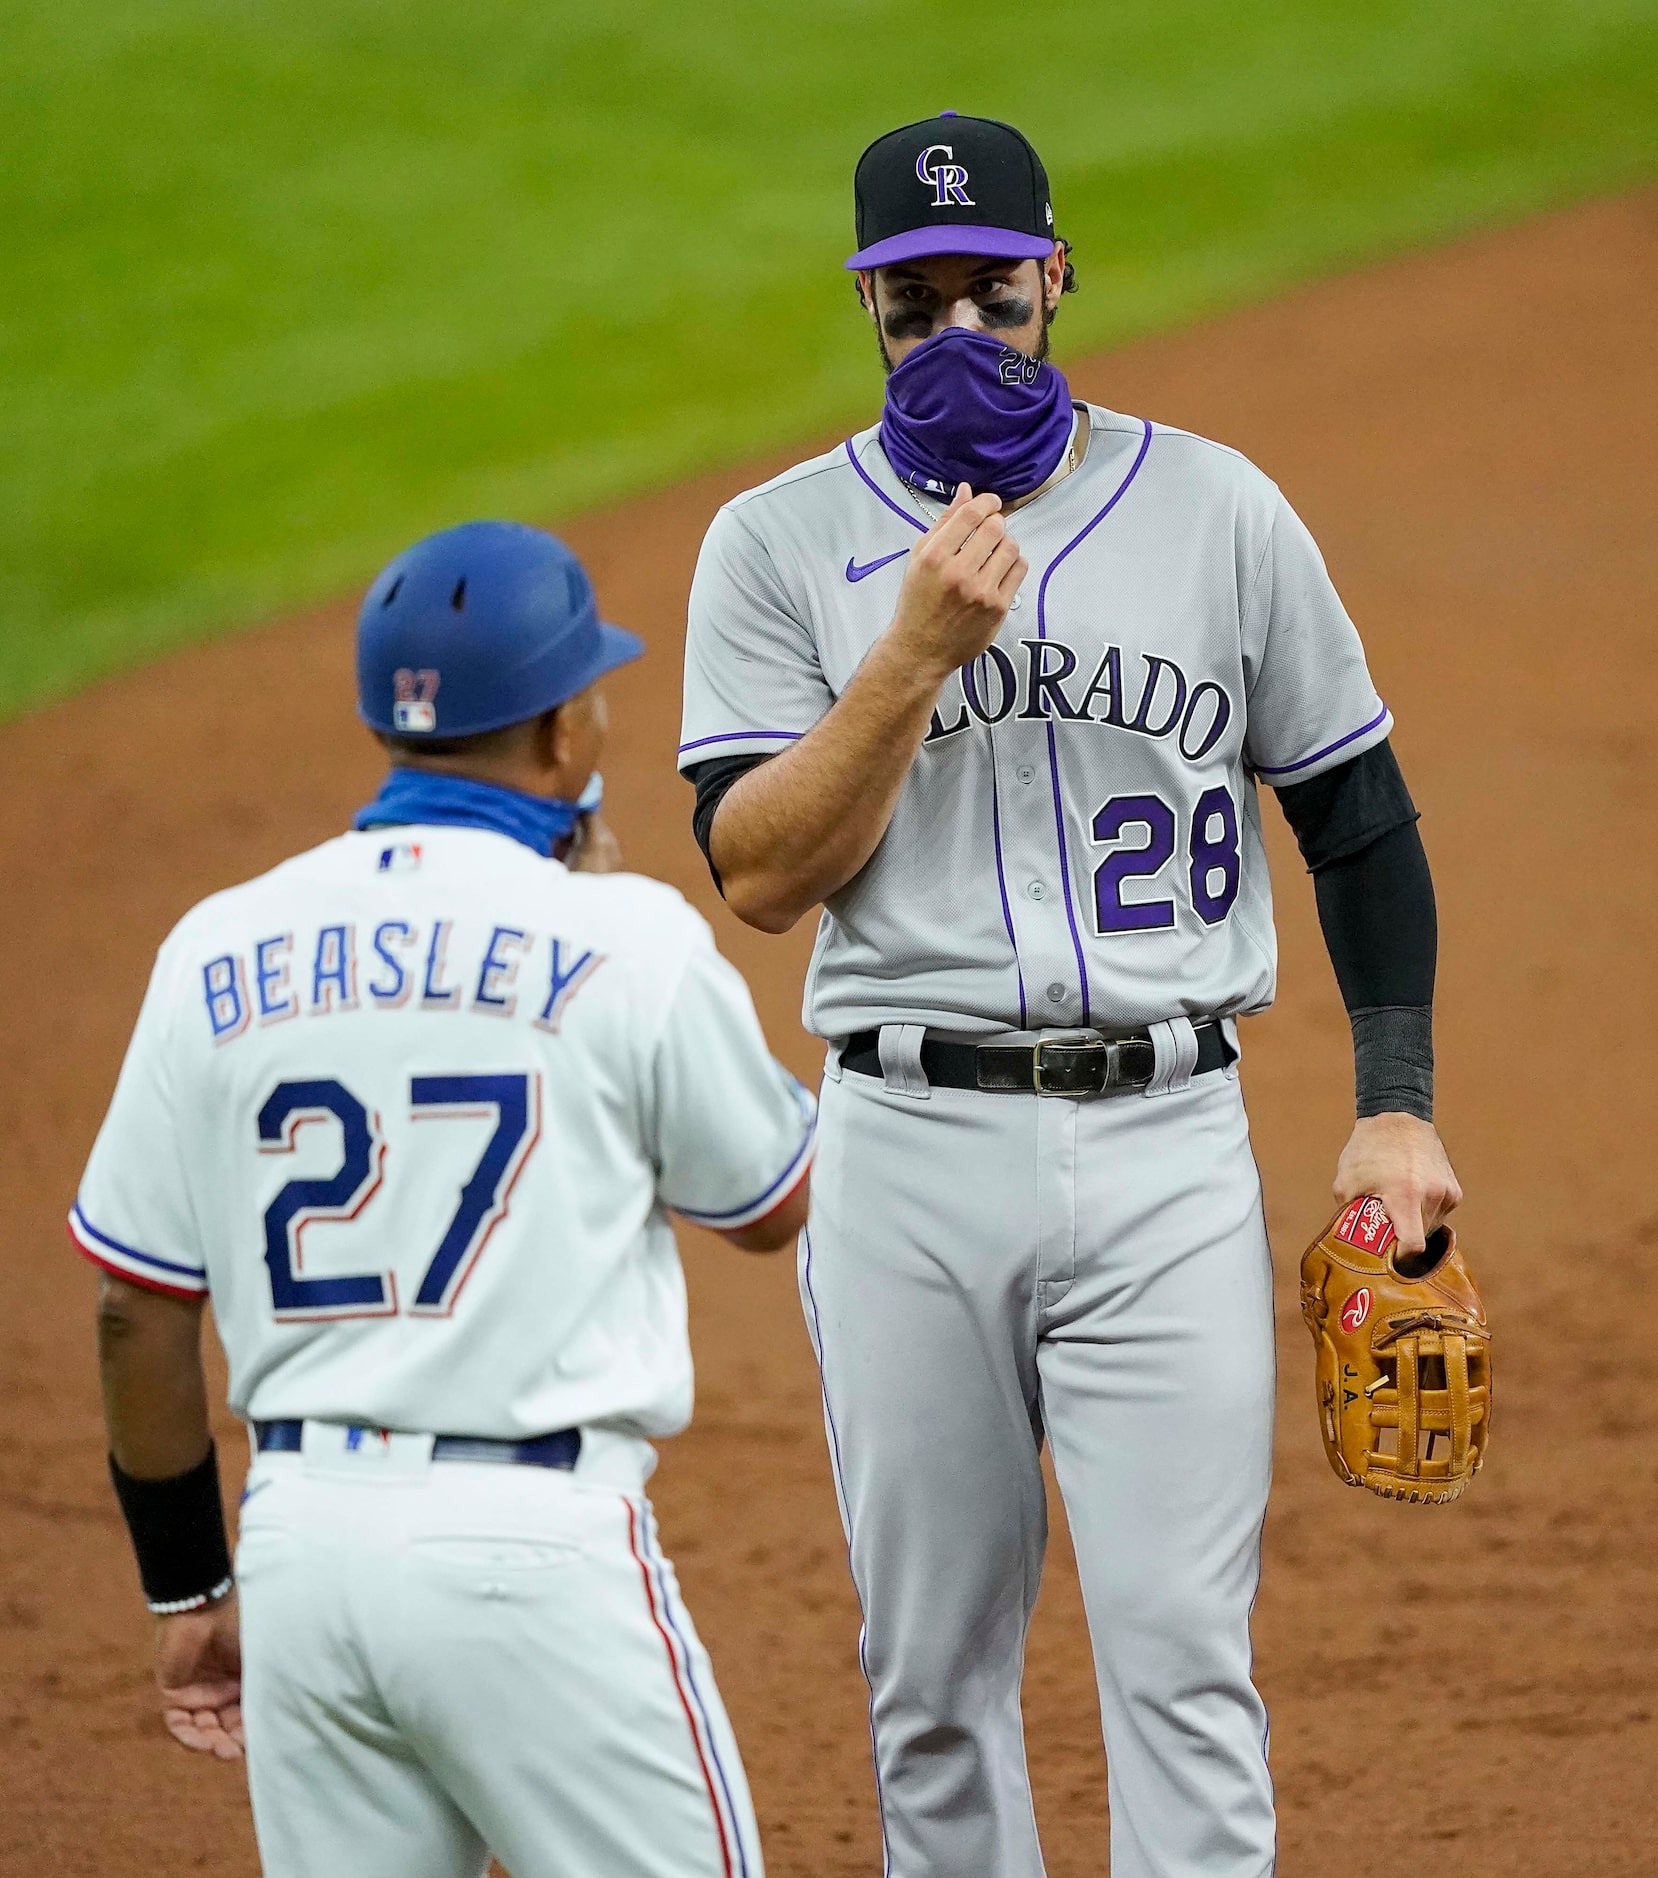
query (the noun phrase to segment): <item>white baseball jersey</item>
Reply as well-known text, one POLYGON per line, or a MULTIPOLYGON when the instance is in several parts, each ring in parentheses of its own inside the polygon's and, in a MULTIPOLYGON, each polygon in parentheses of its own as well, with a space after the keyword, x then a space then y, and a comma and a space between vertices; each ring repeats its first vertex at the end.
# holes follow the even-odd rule
POLYGON ((717 954, 707 926, 671 888, 636 876, 575 874, 504 835, 473 828, 422 827, 347 834, 195 907, 163 944, 120 1078, 70 1219, 73 1237, 93 1259, 124 1278, 189 1295, 209 1292, 230 1368, 230 1406, 248 1419, 318 1418, 396 1429, 515 1438, 593 1422, 645 1437, 674 1433, 689 1419, 692 1389, 683 1278, 666 1209, 726 1230, 763 1218, 800 1182, 812 1150, 813 1101, 769 1056, 744 982, 717 954))
MULTIPOLYGON (((960 1031, 1137 1025, 1174 1017, 1258 1011, 1272 999, 1277 955, 1255 784, 1303 781, 1385 739, 1392 725, 1314 542, 1276 486, 1236 452, 1190 434, 1089 405, 1090 443, 1080 468, 1009 518, 1030 571, 994 645, 947 682, 883 840, 864 869, 826 903, 806 984, 805 1022, 826 1038, 885 1023, 918 1023, 960 1031)), ((898 481, 872 429, 728 503, 708 530, 691 595, 680 767, 725 754, 776 753, 823 718, 892 618, 909 548, 942 511, 898 481)))

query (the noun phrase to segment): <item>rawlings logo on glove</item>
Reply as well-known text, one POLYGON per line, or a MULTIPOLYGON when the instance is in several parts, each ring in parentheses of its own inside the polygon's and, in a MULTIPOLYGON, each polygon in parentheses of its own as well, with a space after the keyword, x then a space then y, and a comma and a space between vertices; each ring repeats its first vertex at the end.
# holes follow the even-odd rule
POLYGON ((1347 1206, 1308 1250, 1301 1263, 1301 1310, 1315 1341, 1320 1428, 1331 1465, 1342 1480, 1393 1499, 1427 1504, 1457 1499, 1486 1458, 1491 1410, 1490 1332, 1480 1295, 1449 1227, 1435 1229, 1422 1253, 1402 1256, 1391 1222, 1377 1199, 1368 1196, 1347 1206))
POLYGON ((1374 1253, 1379 1257, 1385 1253, 1395 1236, 1391 1221, 1379 1201, 1373 1197, 1364 1197, 1351 1203, 1332 1228, 1335 1236, 1347 1244, 1374 1253))

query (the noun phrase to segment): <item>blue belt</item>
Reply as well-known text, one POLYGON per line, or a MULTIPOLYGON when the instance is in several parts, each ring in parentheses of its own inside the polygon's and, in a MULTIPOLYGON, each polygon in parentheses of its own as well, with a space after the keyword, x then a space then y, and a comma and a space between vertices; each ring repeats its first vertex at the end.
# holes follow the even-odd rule
MULTIPOLYGON (((581 1430, 572 1428, 518 1441, 462 1436, 440 1435, 434 1438, 432 1460, 439 1461, 538 1466, 568 1471, 575 1469, 581 1450, 581 1430)), ((255 1442, 259 1452, 300 1452, 302 1447, 303 1422, 296 1419, 254 1423, 255 1442)), ((364 1434, 374 1434, 379 1431, 365 1428, 364 1434)))

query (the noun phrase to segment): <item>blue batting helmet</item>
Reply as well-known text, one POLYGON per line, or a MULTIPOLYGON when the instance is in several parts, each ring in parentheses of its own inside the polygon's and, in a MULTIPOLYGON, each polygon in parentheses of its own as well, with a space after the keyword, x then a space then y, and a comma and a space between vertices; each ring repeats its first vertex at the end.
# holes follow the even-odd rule
POLYGON ((402 737, 466 737, 527 720, 568 700, 610 670, 640 657, 645 646, 632 632, 600 621, 591 582, 573 552, 549 533, 513 522, 474 521, 433 534, 400 554, 374 579, 360 609, 357 632, 359 714, 372 729, 402 737))

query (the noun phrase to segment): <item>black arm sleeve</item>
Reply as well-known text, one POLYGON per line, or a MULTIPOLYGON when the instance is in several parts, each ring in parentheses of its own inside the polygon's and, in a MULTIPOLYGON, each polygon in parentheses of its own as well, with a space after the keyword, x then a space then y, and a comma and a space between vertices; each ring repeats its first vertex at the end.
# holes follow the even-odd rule
POLYGON ((1437 916, 1431 873, 1417 827, 1410 823, 1390 831, 1365 848, 1319 869, 1313 877, 1321 926, 1347 1011, 1386 1006, 1432 1005, 1437 957, 1437 916))
POLYGON ((710 851, 711 829, 715 815, 726 794, 741 776, 769 759, 762 754, 745 754, 711 759, 688 767, 685 773, 697 792, 692 815, 693 835, 706 860, 715 886, 723 893, 723 887, 710 851))
POLYGON ((1307 782, 1285 786, 1277 791, 1279 803, 1309 870, 1314 873, 1365 848, 1393 830, 1418 821, 1418 814, 1388 740, 1307 782))
POLYGON ((1437 920, 1431 873, 1416 825, 1417 813, 1391 748, 1385 742, 1347 764, 1279 792, 1280 802, 1314 878, 1320 922, 1354 1035, 1356 1103, 1359 1116, 1399 1110, 1432 1120, 1432 1010, 1437 954, 1437 920))

